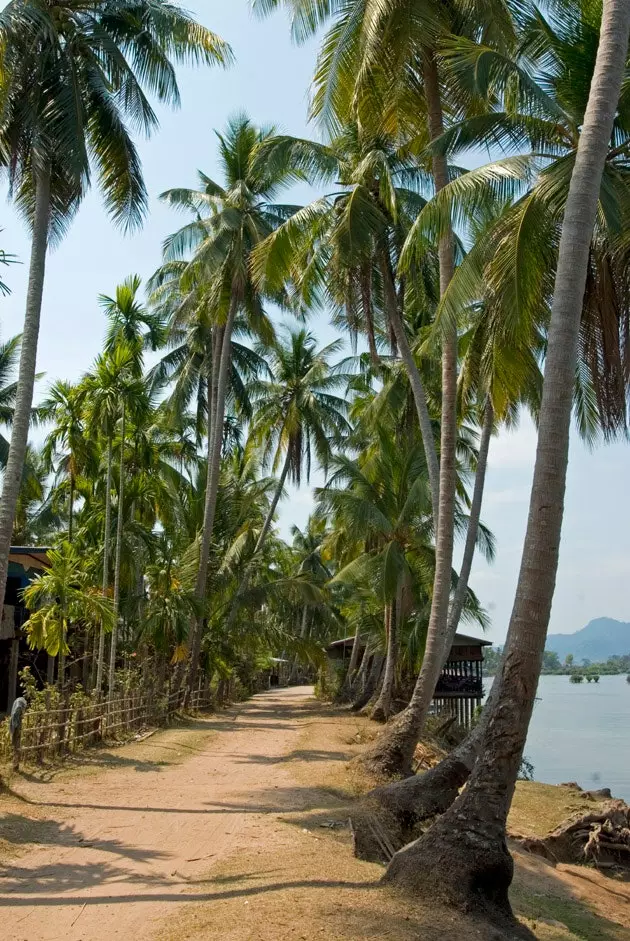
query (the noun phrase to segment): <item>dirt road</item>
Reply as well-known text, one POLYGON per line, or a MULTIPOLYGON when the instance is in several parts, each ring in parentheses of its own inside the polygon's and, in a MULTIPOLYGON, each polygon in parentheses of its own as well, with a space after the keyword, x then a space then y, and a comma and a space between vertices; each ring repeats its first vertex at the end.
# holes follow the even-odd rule
POLYGON ((293 688, 260 695, 218 719, 200 720, 201 746, 182 764, 163 768, 142 760, 123 762, 122 767, 76 778, 64 776, 44 784, 34 779, 20 779, 15 789, 24 800, 24 814, 35 812, 40 816, 35 841, 42 844, 3 867, 0 894, 0 937, 12 941, 90 941, 115 938, 144 939, 154 937, 173 907, 204 896, 201 877, 212 865, 241 847, 251 852, 260 834, 262 815, 284 809, 272 794, 277 787, 290 795, 287 763, 300 733, 311 688, 293 688), (195 881, 200 882, 200 893, 195 892, 195 881))

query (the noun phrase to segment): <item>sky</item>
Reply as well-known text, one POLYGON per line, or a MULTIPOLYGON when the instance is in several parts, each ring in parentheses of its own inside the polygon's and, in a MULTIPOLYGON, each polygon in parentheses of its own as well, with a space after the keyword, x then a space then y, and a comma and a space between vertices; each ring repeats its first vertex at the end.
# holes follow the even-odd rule
MULTIPOLYGON (((38 388, 40 396, 55 378, 75 380, 88 369, 101 348, 105 320, 96 300, 100 293, 111 294, 119 282, 133 272, 147 278, 160 263, 162 240, 184 220, 159 202, 158 195, 169 187, 194 185, 198 168, 212 176, 217 174, 215 129, 220 130, 232 115, 244 110, 256 124, 272 124, 285 133, 314 136, 317 130, 307 125, 308 90, 317 51, 316 41, 298 48, 291 42, 287 15, 281 12, 262 22, 251 15, 248 0, 188 0, 186 6, 197 18, 232 44, 237 62, 229 71, 180 69, 179 76, 183 107, 175 113, 158 107, 161 128, 150 141, 139 141, 151 211, 141 231, 124 237, 107 218, 96 190, 88 196, 63 243, 48 258, 37 370, 46 373, 38 388)), ((618 444, 589 451, 573 437, 569 470, 562 547, 550 632, 571 633, 600 615, 630 621, 630 501, 628 497, 630 445, 618 444)), ((481 557, 474 563, 471 584, 492 618, 488 638, 500 644, 506 635, 518 573, 537 438, 532 423, 524 418, 518 431, 492 439, 483 520, 496 535, 497 559, 491 567, 481 557)), ((0 336, 4 341, 22 329, 29 247, 26 229, 8 202, 0 204, 0 247, 17 255, 23 264, 3 271, 13 295, 0 301, 0 336)), ((304 525, 312 506, 312 491, 304 485, 300 491, 291 491, 280 509, 279 526, 286 537, 292 524, 304 525)), ((336 336, 323 315, 308 324, 322 344, 336 336)), ((292 201, 306 201, 311 196, 306 187, 291 194, 292 201)), ((322 479, 316 473, 310 483, 320 485, 322 479)))

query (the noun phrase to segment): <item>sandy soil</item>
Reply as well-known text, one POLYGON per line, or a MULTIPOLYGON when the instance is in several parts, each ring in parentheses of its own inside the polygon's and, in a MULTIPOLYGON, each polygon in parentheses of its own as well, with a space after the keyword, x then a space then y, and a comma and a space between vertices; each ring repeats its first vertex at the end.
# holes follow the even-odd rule
POLYGON ((296 688, 258 697, 219 719, 211 718, 196 724, 208 734, 185 763, 166 768, 151 761, 151 740, 139 748, 146 750, 146 760, 134 759, 102 774, 71 776, 42 782, 41 778, 18 778, 12 790, 23 799, 21 814, 39 821, 33 838, 41 844, 2 869, 2 924, 0 937, 32 941, 123 937, 152 938, 158 921, 186 894, 194 898, 191 887, 199 876, 240 845, 251 847, 257 840, 263 811, 277 809, 271 792, 290 781, 288 769, 281 761, 294 747, 301 730, 298 718, 311 690, 296 688))
MULTIPOLYGON (((163 731, 140 744, 86 757, 81 766, 17 776, 1 799, 0 856, 0 939, 8 941, 110 941, 111 937, 165 941, 275 941, 286 938, 325 941, 388 939, 399 941, 490 941, 487 928, 453 914, 420 907, 412 900, 386 892, 378 883, 382 869, 353 859, 348 821, 354 796, 363 783, 347 765, 375 731, 370 721, 313 702, 306 687, 264 694, 220 716, 197 720, 187 728, 163 731)), ((589 870, 554 869, 543 861, 520 854, 514 896, 518 912, 542 941, 623 941, 630 927, 630 886, 616 883, 589 870)))

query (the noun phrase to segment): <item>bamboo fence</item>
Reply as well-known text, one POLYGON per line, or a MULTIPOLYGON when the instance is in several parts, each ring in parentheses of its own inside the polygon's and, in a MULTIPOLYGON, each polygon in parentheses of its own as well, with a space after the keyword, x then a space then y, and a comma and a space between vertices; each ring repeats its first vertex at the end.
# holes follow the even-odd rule
MULTIPOLYGON (((23 758, 30 764, 41 764, 75 754, 100 743, 123 741, 156 727, 169 725, 177 713, 181 702, 181 691, 175 691, 163 696, 133 688, 112 701, 99 697, 67 695, 65 702, 52 708, 47 707, 46 694, 28 707, 23 716, 19 739, 15 744, 11 741, 8 718, 0 727, 0 761, 12 761, 15 768, 23 758)), ((189 711, 196 712, 213 707, 213 697, 210 691, 198 688, 191 697, 189 711)))

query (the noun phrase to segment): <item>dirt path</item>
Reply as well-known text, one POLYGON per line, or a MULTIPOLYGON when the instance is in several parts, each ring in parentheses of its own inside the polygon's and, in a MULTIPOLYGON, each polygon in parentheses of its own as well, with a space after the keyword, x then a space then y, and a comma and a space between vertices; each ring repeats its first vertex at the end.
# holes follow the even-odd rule
POLYGON ((311 688, 292 688, 258 696, 222 718, 205 722, 209 733, 217 727, 221 734, 209 736, 198 753, 181 764, 163 769, 132 762, 132 767, 41 784, 35 781, 20 781, 16 790, 27 802, 24 812, 46 810, 39 837, 43 844, 2 869, 0 937, 21 941, 128 938, 152 938, 172 905, 195 899, 194 884, 213 865, 242 846, 252 850, 259 835, 261 814, 283 810, 284 801, 273 801, 273 791, 290 783, 285 759, 296 746, 311 688))
MULTIPOLYGON (((496 936, 486 924, 380 887, 381 867, 353 858, 349 822, 357 791, 370 785, 348 763, 377 731, 368 719, 313 701, 309 687, 264 694, 228 711, 159 733, 145 742, 103 752, 87 752, 78 763, 35 774, 20 774, 0 799, 0 898, 0 941, 237 941, 488 941, 496 936)), ((623 941, 630 937, 630 885, 582 867, 553 867, 538 857, 517 853, 512 899, 517 913, 540 941, 623 941)), ((517 822, 535 828, 540 822, 543 797, 550 806, 549 786, 525 785, 517 822)))

